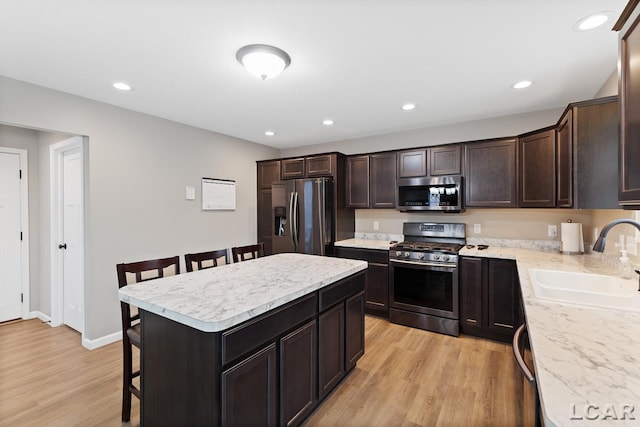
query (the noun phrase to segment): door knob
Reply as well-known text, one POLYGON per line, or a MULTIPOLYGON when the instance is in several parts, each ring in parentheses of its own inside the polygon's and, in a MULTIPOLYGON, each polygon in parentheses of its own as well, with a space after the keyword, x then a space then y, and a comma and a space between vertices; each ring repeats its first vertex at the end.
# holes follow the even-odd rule
POLYGON ((63 244, 59 244, 58 247, 60 249, 65 249, 66 251, 67 247, 67 244, 65 243, 63 244))

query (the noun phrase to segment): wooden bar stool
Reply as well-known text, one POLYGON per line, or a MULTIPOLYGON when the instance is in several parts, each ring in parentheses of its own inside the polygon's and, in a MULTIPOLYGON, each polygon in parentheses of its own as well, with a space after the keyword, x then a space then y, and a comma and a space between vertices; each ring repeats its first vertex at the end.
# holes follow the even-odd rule
MULTIPOLYGON (((122 422, 130 421, 131 409, 131 397, 133 393, 139 400, 142 394, 141 387, 136 387, 133 383, 133 379, 141 376, 140 370, 133 372, 132 357, 132 345, 141 348, 140 317, 138 312, 132 315, 130 304, 121 301, 121 310, 123 338, 123 387, 122 410, 122 422)), ((143 261, 125 264, 121 263, 116 265, 119 288, 135 283, 180 273, 179 262, 179 256, 143 261), (166 275, 165 269, 170 269, 166 275)))
POLYGON ((233 259, 234 263, 265 256, 264 255, 264 244, 265 243, 261 242, 256 244, 232 248, 233 259))
POLYGON ((197 266, 197 270, 200 270, 208 268, 217 267, 219 259, 224 257, 224 264, 229 264, 230 261, 228 249, 217 250, 198 253, 185 254, 185 263, 187 272, 192 272, 194 262, 197 266))

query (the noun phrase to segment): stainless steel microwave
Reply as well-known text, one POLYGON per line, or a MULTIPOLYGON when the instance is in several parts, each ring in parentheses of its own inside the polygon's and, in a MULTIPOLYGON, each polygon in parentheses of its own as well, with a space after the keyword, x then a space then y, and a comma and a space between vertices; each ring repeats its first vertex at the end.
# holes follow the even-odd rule
POLYGON ((453 176, 431 177, 403 178, 397 179, 397 209, 401 211, 432 211, 459 212, 463 211, 462 177, 458 175, 453 176))

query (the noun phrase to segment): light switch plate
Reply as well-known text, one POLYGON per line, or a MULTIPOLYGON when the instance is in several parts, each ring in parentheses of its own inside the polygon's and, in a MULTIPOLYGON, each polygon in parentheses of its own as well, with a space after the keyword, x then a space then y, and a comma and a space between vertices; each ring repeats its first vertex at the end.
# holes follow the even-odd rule
POLYGON ((474 224, 474 234, 481 234, 481 224, 474 224))
POLYGON ((375 230, 379 230, 379 221, 373 221, 373 229, 375 230))
POLYGON ((185 193, 185 199, 188 200, 195 200, 196 197, 195 192, 195 187, 191 186, 186 186, 185 193))
POLYGON ((548 237, 557 237, 557 226, 555 225, 548 225, 548 237))

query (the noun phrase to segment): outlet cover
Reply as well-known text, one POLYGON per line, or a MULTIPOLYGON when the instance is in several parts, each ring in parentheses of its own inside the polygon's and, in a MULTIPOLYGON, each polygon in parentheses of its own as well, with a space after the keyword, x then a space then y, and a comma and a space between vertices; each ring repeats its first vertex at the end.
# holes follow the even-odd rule
POLYGON ((548 237, 557 237, 557 226, 555 225, 548 225, 548 237))
POLYGON ((379 221, 373 221, 373 229, 375 230, 379 230, 379 221))
POLYGON ((474 234, 481 234, 481 224, 474 224, 474 234))
POLYGON ((196 197, 195 192, 195 187, 191 186, 186 186, 185 191, 185 199, 188 200, 195 200, 196 197))

